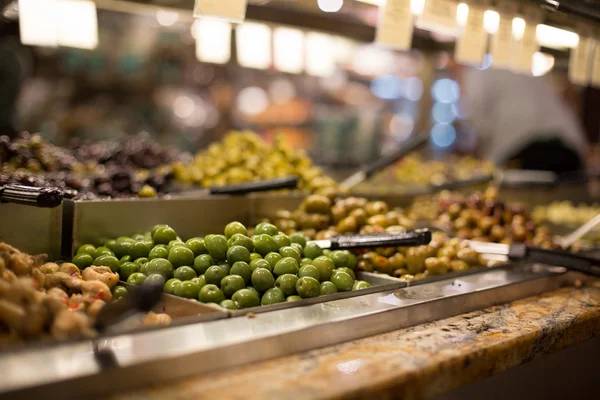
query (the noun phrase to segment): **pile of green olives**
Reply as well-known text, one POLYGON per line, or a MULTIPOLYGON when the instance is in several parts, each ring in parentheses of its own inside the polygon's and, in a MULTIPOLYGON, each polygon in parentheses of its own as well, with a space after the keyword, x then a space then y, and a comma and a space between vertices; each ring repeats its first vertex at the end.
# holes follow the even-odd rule
POLYGON ((207 303, 214 303, 233 310, 293 301, 346 291, 358 290, 370 287, 369 283, 356 279, 355 270, 358 261, 355 255, 347 251, 331 251, 322 249, 316 244, 308 241, 303 233, 284 234, 274 225, 265 222, 255 225, 252 236, 241 222, 231 222, 224 228, 224 234, 210 234, 203 237, 194 237, 184 242, 169 225, 157 225, 149 232, 107 241, 100 248, 86 243, 78 249, 73 262, 82 269, 92 265, 109 266, 113 272, 119 272, 120 279, 134 285, 161 283, 166 293, 207 303))
POLYGON ((192 163, 174 162, 173 169, 176 180, 186 183, 197 184, 206 187, 230 185, 259 180, 263 180, 290 175, 299 176, 299 183, 298 188, 310 193, 335 194, 341 190, 332 178, 325 175, 322 169, 314 165, 310 158, 302 150, 294 149, 287 144, 284 137, 278 135, 274 138, 273 143, 267 143, 258 134, 248 131, 231 131, 224 137, 222 141, 213 143, 205 150, 196 154, 192 163))
POLYGON ((363 271, 387 274, 408 281, 419 279, 434 275, 439 275, 451 272, 461 272, 489 264, 478 252, 469 247, 468 241, 455 238, 450 239, 442 233, 434 232, 431 243, 422 246, 390 248, 379 248, 374 251, 364 252, 358 256, 358 268, 363 271))

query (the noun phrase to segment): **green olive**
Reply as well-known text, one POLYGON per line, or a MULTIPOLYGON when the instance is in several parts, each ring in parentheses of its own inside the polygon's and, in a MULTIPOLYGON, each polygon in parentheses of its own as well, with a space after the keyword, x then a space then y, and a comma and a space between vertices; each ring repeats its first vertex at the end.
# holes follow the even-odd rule
POLYGON ((299 270, 299 265, 298 261, 294 258, 290 257, 285 257, 278 261, 273 269, 274 276, 280 276, 286 274, 297 274, 299 270))
POLYGON ((270 271, 264 268, 259 268, 252 272, 251 281, 252 285, 258 292, 263 293, 270 288, 274 287, 275 283, 275 279, 270 271))
POLYGON ((269 270, 271 272, 273 271, 273 267, 266 260, 262 259, 256 259, 251 261, 249 265, 251 270, 253 271, 257 269, 258 268, 265 268, 269 270))
POLYGON ((227 257, 228 246, 227 239, 222 235, 207 235, 205 238, 205 245, 209 253, 214 260, 225 260, 227 257))
POLYGON ((333 294, 337 293, 337 287, 332 282, 328 281, 325 281, 320 284, 320 296, 324 295, 333 294))
POLYGON ((278 235, 274 235, 273 238, 276 243, 278 249, 279 248, 286 247, 291 245, 290 239, 287 236, 279 234, 278 235))
POLYGON ((175 295, 175 288, 181 284, 181 280, 174 278, 170 279, 164 283, 163 290, 165 293, 175 295))
POLYGON ((285 296, 281 289, 277 288, 278 287, 274 287, 269 289, 263 294, 261 301, 261 305, 266 306, 264 305, 269 305, 278 303, 285 302, 285 296))
MULTIPOLYGON (((250 252, 254 251, 254 245, 252 239, 245 235, 240 233, 237 233, 228 239, 228 245, 229 247, 238 246, 242 246, 246 248, 250 252)), ((254 253, 252 254, 256 254, 258 253, 254 253)))
POLYGON ((269 223, 265 222, 258 224, 255 228, 254 233, 255 237, 257 235, 265 234, 271 236, 277 235, 279 231, 275 226, 269 223))
POLYGON ((236 275, 241 276, 244 280, 246 284, 250 283, 251 277, 253 270, 249 265, 248 263, 240 261, 238 261, 231 266, 230 273, 232 275, 236 275))
POLYGON ((366 289, 372 286, 369 284, 368 282, 360 280, 356 280, 353 284, 352 289, 353 291, 358 290, 366 289))
POLYGON ((201 254, 194 259, 194 262, 192 266, 195 271, 198 275, 201 275, 205 273, 209 267, 211 267, 215 262, 213 258, 208 254, 201 254))
POLYGON ((317 297, 320 295, 320 284, 318 280, 309 276, 305 276, 298 279, 296 283, 296 291, 300 297, 304 298, 308 298, 317 297))
POLYGON ((186 245, 189 249, 193 251, 195 257, 196 257, 202 254, 206 254, 208 252, 205 245, 204 239, 199 237, 195 237, 190 239, 186 241, 186 245))
POLYGON ((319 271, 315 266, 311 265, 305 265, 301 267, 300 268, 298 274, 299 277, 309 276, 314 278, 318 280, 320 279, 319 272, 319 271))
POLYGON ((225 228, 224 232, 227 239, 231 238, 232 236, 236 234, 240 234, 247 235, 248 233, 246 227, 242 224, 239 222, 236 221, 229 223, 225 228))
POLYGON ((271 252, 274 252, 278 250, 277 244, 274 239, 270 235, 266 234, 255 234, 252 238, 254 249, 256 252, 264 256, 271 252))

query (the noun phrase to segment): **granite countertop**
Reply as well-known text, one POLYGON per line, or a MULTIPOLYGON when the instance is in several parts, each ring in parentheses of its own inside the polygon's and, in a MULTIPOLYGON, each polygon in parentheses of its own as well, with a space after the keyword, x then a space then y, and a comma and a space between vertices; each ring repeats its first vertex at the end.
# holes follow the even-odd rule
POLYGON ((228 370, 112 397, 116 400, 163 399, 280 399, 340 399, 401 397, 405 399, 422 399, 439 394, 527 362, 541 356, 600 335, 600 283, 595 282, 584 287, 569 287, 506 304, 441 320, 320 349, 228 370))

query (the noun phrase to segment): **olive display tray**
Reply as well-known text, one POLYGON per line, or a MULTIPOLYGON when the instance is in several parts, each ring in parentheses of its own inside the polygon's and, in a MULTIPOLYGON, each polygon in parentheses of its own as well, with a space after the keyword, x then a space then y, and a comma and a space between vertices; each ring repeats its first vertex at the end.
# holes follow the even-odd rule
MULTIPOLYGON (((525 262, 509 262, 507 258, 503 256, 488 256, 492 259, 502 261, 502 263, 492 266, 481 266, 472 268, 466 271, 456 272, 449 272, 444 274, 428 276, 424 278, 410 281, 405 281, 395 277, 386 274, 380 273, 360 272, 364 279, 372 279, 375 277, 389 281, 398 281, 405 282, 409 288, 416 286, 448 279, 452 279, 464 277, 498 269, 513 268, 517 268, 524 265, 529 265, 529 268, 535 268, 525 262)), ((551 267, 547 266, 546 269, 555 268, 555 272, 563 272, 566 270, 562 267, 551 267)))
POLYGON ((374 274, 366 274, 357 270, 357 280, 363 280, 371 284, 371 287, 354 291, 340 292, 332 294, 290 302, 286 302, 263 306, 258 306, 240 310, 229 310, 231 317, 245 316, 249 314, 255 314, 299 307, 332 301, 351 298, 389 290, 399 289, 407 286, 406 282, 401 281, 395 278, 389 277, 384 277, 374 274))
MULTIPOLYGON (((163 293, 160 302, 152 309, 156 313, 165 313, 173 319, 172 326, 194 323, 210 321, 226 318, 230 315, 226 310, 215 304, 208 304, 197 301, 163 293)), ((126 323, 126 325, 118 326, 119 330, 125 330, 129 331, 140 327, 143 317, 140 317, 126 323)), ((137 290, 136 286, 122 281, 118 284, 125 287, 129 290, 137 290)))
POLYGON ((0 369, 4 374, 4 379, 0 381, 0 395, 3 399, 56 397, 59 393, 62 399, 93 397, 203 374, 336 344, 485 308, 552 290, 580 279, 582 275, 557 273, 556 269, 537 266, 522 265, 517 268, 509 265, 465 276, 460 279, 448 278, 434 282, 309 305, 254 315, 247 318, 227 318, 199 324, 189 324, 70 343, 3 354, 0 358, 0 369))
POLYGON ((99 244, 107 239, 151 230, 154 225, 166 223, 173 227, 182 238, 187 239, 212 233, 221 232, 229 222, 238 221, 248 225, 254 225, 260 217, 271 217, 276 209, 293 209, 299 206, 305 195, 295 192, 288 194, 276 194, 260 193, 242 196, 200 196, 196 198, 167 198, 79 201, 66 200, 64 204, 62 255, 67 258, 72 257, 76 248, 86 243, 99 244))

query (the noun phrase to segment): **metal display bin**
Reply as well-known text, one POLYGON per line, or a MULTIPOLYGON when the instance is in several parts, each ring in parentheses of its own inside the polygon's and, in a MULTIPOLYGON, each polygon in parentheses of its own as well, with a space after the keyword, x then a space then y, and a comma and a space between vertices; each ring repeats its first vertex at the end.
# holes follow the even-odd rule
POLYGON ((30 254, 48 254, 49 259, 58 259, 61 254, 63 220, 64 208, 62 205, 54 208, 41 208, 24 205, 8 203, 0 203, 0 241, 10 244, 12 246, 30 254))
POLYGON ((252 213, 252 202, 245 197, 223 196, 207 196, 202 198, 192 199, 164 198, 100 201, 64 201, 64 238, 62 248, 62 254, 66 257, 71 257, 74 249, 85 243, 99 244, 107 239, 151 230, 154 225, 167 223, 173 227, 184 240, 195 236, 218 232, 222 232, 226 224, 232 221, 250 221, 252 213))

